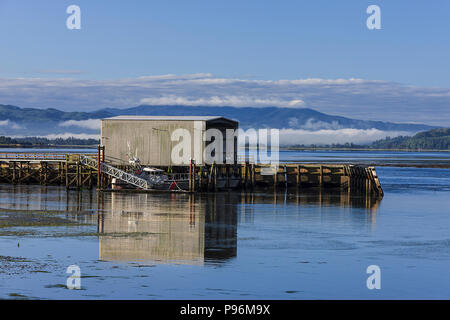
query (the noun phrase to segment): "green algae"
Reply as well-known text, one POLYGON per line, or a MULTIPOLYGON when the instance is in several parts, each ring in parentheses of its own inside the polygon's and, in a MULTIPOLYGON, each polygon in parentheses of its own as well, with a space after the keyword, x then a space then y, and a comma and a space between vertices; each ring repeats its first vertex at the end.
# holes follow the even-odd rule
POLYGON ((28 299, 28 297, 24 295, 17 293, 10 293, 7 295, 13 299, 28 299))

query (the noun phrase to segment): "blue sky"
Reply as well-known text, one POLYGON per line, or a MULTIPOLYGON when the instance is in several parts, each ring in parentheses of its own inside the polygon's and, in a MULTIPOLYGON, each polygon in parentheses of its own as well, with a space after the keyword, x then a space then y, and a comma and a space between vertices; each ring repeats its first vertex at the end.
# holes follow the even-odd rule
POLYGON ((124 108, 142 104, 167 105, 236 106, 310 108, 330 114, 369 120, 421 123, 450 126, 450 2, 442 0, 426 1, 390 0, 298 1, 173 1, 27 0, 0 0, 0 104, 10 104, 22 107, 55 108, 67 111, 89 111, 107 107, 124 108), (81 7, 81 30, 67 30, 67 7, 73 3, 81 7), (381 7, 381 30, 368 30, 366 8, 374 4, 381 7))
POLYGON ((450 64, 449 59, 450 1, 385 1, 381 0, 311 1, 143 1, 42 0, 38 1, 0 0, 0 37, 2 45, 0 52, 0 77, 76 77, 86 79, 113 79, 146 75, 211 73, 218 77, 256 79, 352 78, 392 81, 415 85, 450 87, 450 64), (68 30, 65 25, 67 7, 72 4, 80 5, 82 14, 82 30, 68 30), (366 8, 370 3, 381 6, 382 30, 367 30, 366 25, 366 8))

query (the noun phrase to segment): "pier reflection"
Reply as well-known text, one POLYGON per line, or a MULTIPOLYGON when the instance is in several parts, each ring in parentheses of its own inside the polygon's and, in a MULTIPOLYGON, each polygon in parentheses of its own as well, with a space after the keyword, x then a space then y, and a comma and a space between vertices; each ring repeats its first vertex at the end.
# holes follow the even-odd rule
POLYGON ((270 223, 276 219, 283 223, 298 223, 304 226, 310 224, 314 227, 322 225, 333 225, 345 221, 359 229, 366 228, 371 229, 375 227, 380 199, 363 194, 350 194, 342 190, 333 191, 319 190, 284 191, 252 193, 238 192, 189 195, 185 194, 109 193, 98 194, 94 191, 67 191, 60 187, 0 185, 0 207, 5 209, 31 212, 38 211, 62 214, 69 219, 88 224, 95 225, 99 241, 99 259, 107 261, 135 261, 143 264, 168 263, 202 264, 206 262, 217 263, 227 262, 237 256, 237 228, 248 223, 270 223))
POLYGON ((202 264, 206 262, 224 262, 237 255, 237 232, 238 224, 253 222, 255 216, 269 205, 274 208, 274 213, 279 214, 284 206, 289 206, 286 212, 301 214, 306 207, 312 208, 313 218, 309 215, 308 220, 316 219, 331 222, 337 218, 342 219, 342 212, 349 213, 348 219, 355 219, 356 223, 374 227, 376 220, 376 213, 380 199, 362 195, 352 195, 345 192, 325 192, 318 190, 308 193, 226 193, 191 195, 181 194, 148 194, 114 193, 105 195, 99 198, 98 230, 99 234, 99 256, 101 260, 112 261, 136 261, 154 263, 169 263, 202 264), (356 207, 359 213, 366 213, 354 215, 356 207))
POLYGON ((289 214, 294 214, 308 220, 308 223, 315 221, 318 223, 331 223, 344 219, 354 222, 361 228, 367 228, 373 230, 376 224, 377 212, 382 199, 372 195, 357 193, 350 193, 343 190, 330 190, 318 189, 316 190, 304 190, 295 192, 261 193, 244 193, 240 195, 240 209, 238 215, 239 223, 252 223, 264 207, 269 211, 278 216, 289 214))

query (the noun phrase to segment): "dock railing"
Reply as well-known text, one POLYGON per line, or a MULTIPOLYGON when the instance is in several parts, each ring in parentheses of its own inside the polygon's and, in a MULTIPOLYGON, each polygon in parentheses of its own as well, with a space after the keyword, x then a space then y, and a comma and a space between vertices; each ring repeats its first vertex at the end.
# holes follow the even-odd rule
POLYGON ((71 154, 63 153, 56 153, 38 152, 40 153, 32 152, 0 152, 0 161, 79 161, 81 155, 90 156, 95 156, 95 153, 89 154, 91 153, 75 153, 71 154))

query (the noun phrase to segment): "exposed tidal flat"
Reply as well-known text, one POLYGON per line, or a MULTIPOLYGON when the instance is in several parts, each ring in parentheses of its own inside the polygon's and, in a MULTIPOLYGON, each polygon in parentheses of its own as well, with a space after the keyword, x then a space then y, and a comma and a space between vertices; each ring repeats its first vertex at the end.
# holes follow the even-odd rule
MULTIPOLYGON (((105 193, 99 194, 95 191, 66 191, 64 187, 29 185, 0 185, 0 298, 9 299, 446 299, 450 298, 450 276, 447 271, 450 264, 450 170, 441 168, 391 167, 380 166, 376 169, 386 195, 381 200, 344 192, 280 190, 276 193, 219 193, 214 195, 105 193), (368 265, 378 265, 381 270, 381 290, 369 290, 366 285, 368 265), (79 265, 81 273, 81 289, 72 291, 66 287, 69 265, 79 265)), ((383 160, 383 156, 371 153, 336 154, 281 152, 280 158, 323 162, 324 157, 352 161, 376 157, 383 160)), ((429 157, 446 158, 445 154, 429 155, 408 153, 408 161, 418 163, 429 157)), ((402 158, 406 155, 390 153, 389 158, 402 158)))

